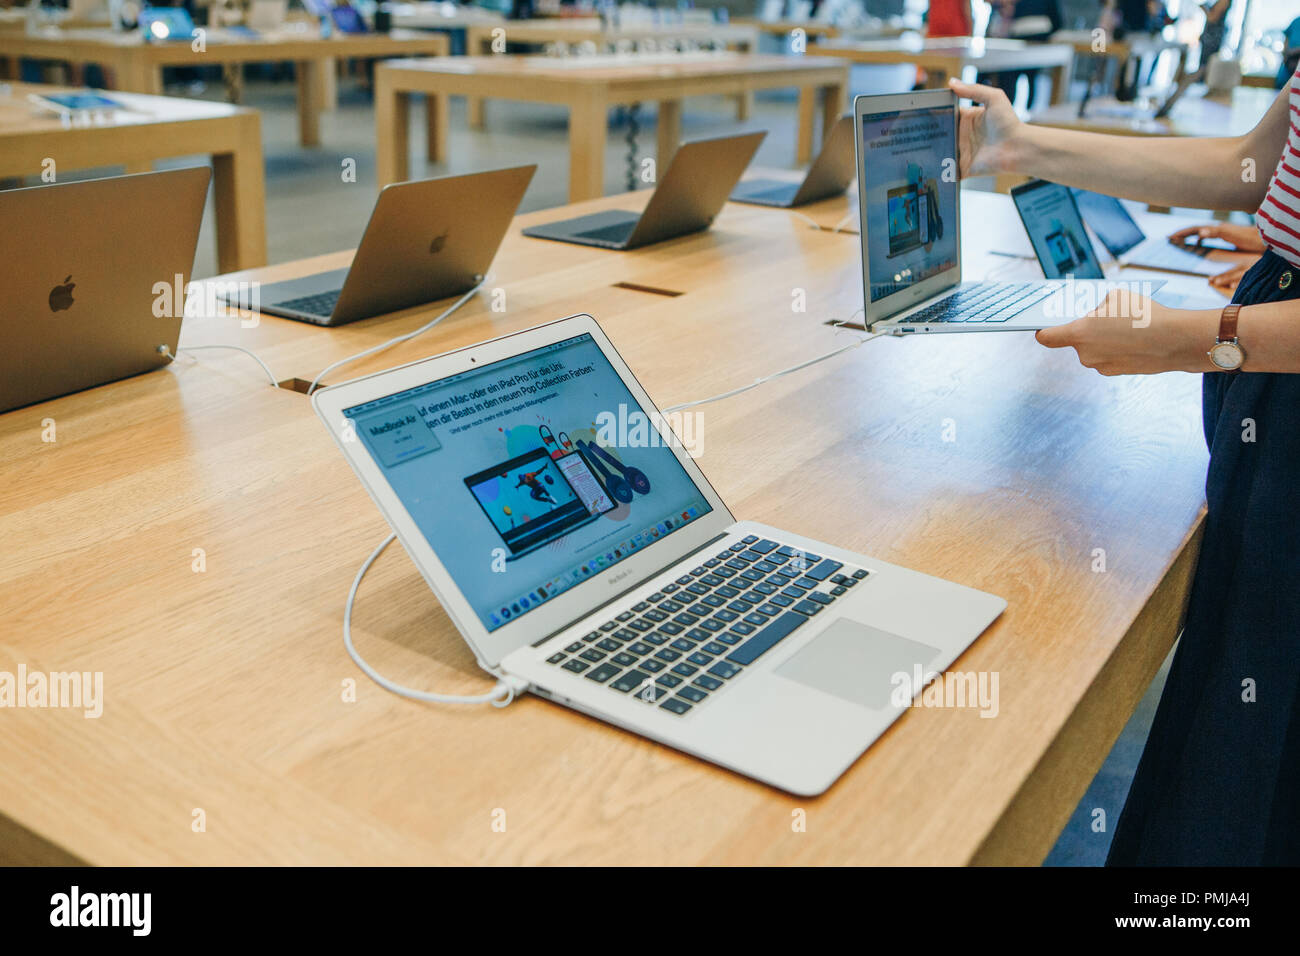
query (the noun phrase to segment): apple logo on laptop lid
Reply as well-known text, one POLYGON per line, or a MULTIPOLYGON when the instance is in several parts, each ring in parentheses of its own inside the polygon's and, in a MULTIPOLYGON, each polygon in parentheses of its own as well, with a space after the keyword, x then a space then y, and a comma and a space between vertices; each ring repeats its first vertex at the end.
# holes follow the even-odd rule
POLYGON ((72 290, 76 287, 70 275, 65 278, 63 283, 54 287, 49 294, 48 300, 50 311, 55 312, 69 309, 74 301, 72 290))

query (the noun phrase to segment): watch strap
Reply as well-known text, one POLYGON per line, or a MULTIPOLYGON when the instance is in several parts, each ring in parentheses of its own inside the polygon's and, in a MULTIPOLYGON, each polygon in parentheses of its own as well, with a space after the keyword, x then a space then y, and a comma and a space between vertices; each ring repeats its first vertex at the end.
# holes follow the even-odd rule
POLYGON ((1231 304, 1223 309, 1216 343, 1233 342, 1238 338, 1237 329, 1239 313, 1242 307, 1240 304, 1231 304))

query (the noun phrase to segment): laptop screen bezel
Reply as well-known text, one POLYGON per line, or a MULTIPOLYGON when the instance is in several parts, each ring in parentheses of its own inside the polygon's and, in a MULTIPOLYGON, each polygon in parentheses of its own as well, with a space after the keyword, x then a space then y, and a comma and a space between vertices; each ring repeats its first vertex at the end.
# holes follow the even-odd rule
POLYGON ((953 212, 953 226, 957 238, 956 267, 874 302, 871 298, 871 283, 867 207, 867 179, 864 169, 864 153, 863 130, 864 118, 910 110, 950 109, 953 126, 953 143, 958 144, 957 96, 948 90, 932 90, 901 94, 859 95, 854 100, 854 132, 859 211, 859 229, 865 324, 869 328, 874 324, 905 312, 933 297, 960 284, 962 280, 960 179, 956 182, 957 196, 953 212))
POLYGON ((357 475, 452 620, 485 668, 495 668, 507 654, 567 627, 634 586, 725 532, 736 521, 683 446, 662 429, 658 410, 591 315, 578 315, 315 391, 312 404, 357 475), (635 400, 653 418, 655 427, 712 510, 545 603, 488 631, 386 478, 383 470, 353 433, 350 439, 344 410, 466 372, 470 372, 584 334, 590 334, 635 400))

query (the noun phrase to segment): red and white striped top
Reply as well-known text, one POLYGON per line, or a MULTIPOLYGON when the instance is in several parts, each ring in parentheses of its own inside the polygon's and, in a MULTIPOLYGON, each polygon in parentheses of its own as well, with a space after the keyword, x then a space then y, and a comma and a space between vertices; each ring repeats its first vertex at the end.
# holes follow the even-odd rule
POLYGON ((1300 85, 1297 81, 1298 69, 1288 88, 1290 111, 1290 125, 1287 143, 1270 182, 1265 198, 1256 214, 1256 222, 1267 246, 1294 266, 1300 266, 1300 85))

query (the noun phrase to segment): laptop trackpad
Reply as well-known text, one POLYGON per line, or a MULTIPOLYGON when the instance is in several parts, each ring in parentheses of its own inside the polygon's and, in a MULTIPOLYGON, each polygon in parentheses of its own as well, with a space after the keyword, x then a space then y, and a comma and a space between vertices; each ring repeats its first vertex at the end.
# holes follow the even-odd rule
POLYGON ((910 681, 915 667, 919 665, 923 672, 939 653, 939 649, 848 619, 840 619, 775 671, 781 676, 856 704, 875 710, 889 709, 895 674, 906 673, 910 681))

